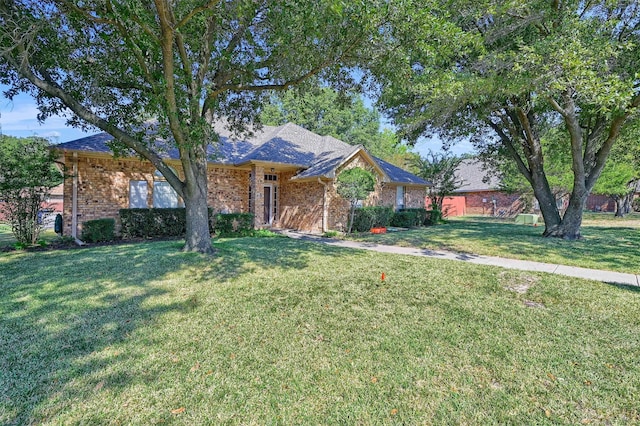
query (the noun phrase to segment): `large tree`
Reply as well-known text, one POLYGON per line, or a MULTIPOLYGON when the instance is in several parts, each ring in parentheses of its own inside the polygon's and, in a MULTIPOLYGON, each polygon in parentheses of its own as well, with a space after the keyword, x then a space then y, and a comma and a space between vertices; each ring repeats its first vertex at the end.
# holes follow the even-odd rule
POLYGON ((293 122, 309 130, 322 135, 330 135, 352 145, 362 145, 373 155, 402 167, 415 156, 410 153, 407 145, 401 143, 395 132, 388 128, 380 130, 381 115, 375 108, 367 107, 359 94, 352 92, 345 92, 341 93, 315 80, 315 84, 306 90, 290 90, 278 93, 270 98, 270 102, 264 105, 261 115, 261 121, 268 125, 281 125, 289 122, 293 122))
POLYGON ((39 220, 39 212, 45 207, 52 188, 63 182, 63 173, 56 163, 57 155, 50 147, 49 142, 45 139, 35 137, 27 138, 19 138, 0 134, 0 210, 11 225, 13 235, 20 244, 32 245, 37 243, 40 233, 42 224, 39 220))
POLYGON ((438 214, 443 214, 443 203, 445 198, 451 195, 464 184, 464 181, 457 176, 456 171, 462 160, 462 158, 452 154, 448 151, 438 152, 429 151, 424 157, 420 157, 412 163, 415 173, 432 184, 427 190, 427 195, 431 202, 432 208, 438 212, 438 214))
POLYGON ((539 203, 545 223, 544 235, 572 239, 579 238, 583 209, 588 195, 593 188, 622 129, 637 113, 640 100, 638 73, 640 66, 640 22, 638 2, 634 1, 480 0, 455 0, 438 7, 425 8, 418 2, 405 2, 409 5, 399 12, 389 39, 398 43, 401 67, 384 64, 377 69, 386 87, 382 102, 409 139, 433 131, 448 140, 470 136, 482 152, 508 156, 530 185, 539 203), (546 172, 541 137, 545 130, 561 123, 566 127, 568 136, 561 142, 567 146, 571 157, 572 182, 569 204, 563 216, 559 213, 546 172))
POLYGON ((97 128, 113 135, 117 141, 114 149, 130 149, 151 162, 185 201, 187 222, 185 251, 212 252, 208 229, 207 204, 208 187, 207 174, 208 147, 218 140, 211 123, 223 117, 232 130, 242 132, 253 122, 265 95, 270 91, 289 88, 317 74, 327 81, 348 82, 350 75, 342 66, 350 64, 374 31, 380 9, 370 2, 263 0, 180 0, 0 0, 0 82, 12 86, 5 95, 12 97, 20 92, 28 92, 38 101, 41 120, 52 114, 68 114, 70 125, 97 128), (175 173, 163 160, 157 147, 157 139, 178 148, 184 177, 175 173))

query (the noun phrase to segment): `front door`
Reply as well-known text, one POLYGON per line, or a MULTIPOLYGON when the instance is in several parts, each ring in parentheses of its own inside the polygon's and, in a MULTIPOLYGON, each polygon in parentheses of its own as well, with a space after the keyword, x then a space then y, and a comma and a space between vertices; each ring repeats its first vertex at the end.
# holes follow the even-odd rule
POLYGON ((272 186, 264 186, 264 224, 272 225, 272 215, 272 186))

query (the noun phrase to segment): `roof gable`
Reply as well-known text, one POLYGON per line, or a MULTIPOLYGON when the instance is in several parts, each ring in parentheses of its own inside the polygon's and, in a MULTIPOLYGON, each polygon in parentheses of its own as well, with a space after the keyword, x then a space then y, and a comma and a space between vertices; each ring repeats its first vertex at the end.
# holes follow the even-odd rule
POLYGON ((454 192, 468 192, 491 191, 495 191, 499 190, 500 180, 494 175, 488 172, 483 162, 475 158, 462 160, 456 170, 456 177, 464 183, 454 192))

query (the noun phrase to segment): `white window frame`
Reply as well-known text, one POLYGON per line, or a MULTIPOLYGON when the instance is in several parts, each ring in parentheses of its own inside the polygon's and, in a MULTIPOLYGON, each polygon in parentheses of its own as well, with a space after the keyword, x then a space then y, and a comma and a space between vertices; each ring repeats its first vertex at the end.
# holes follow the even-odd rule
POLYGON ((148 208, 148 192, 149 188, 146 180, 129 180, 129 208, 148 208))
POLYGON ((405 186, 399 185, 401 186, 397 186, 396 193, 396 209, 398 210, 403 209, 406 207, 405 202, 406 193, 405 186))
POLYGON ((177 208, 179 205, 179 201, 178 196, 176 192, 167 181, 155 180, 153 186, 153 208, 177 208))

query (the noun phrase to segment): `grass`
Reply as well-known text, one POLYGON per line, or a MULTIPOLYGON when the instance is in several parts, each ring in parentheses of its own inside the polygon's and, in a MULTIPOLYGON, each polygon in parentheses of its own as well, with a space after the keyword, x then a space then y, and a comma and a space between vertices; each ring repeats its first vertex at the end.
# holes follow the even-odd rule
POLYGON ((350 238, 374 243, 432 249, 527 260, 636 274, 640 273, 640 214, 634 214, 622 219, 614 218, 612 214, 585 214, 582 230, 583 239, 578 241, 566 241, 561 239, 541 237, 545 226, 517 225, 513 219, 505 219, 477 216, 450 218, 446 224, 401 232, 393 232, 385 234, 361 234, 350 238))
POLYGON ((636 289, 549 275, 520 272, 454 262, 350 250, 279 238, 244 238, 217 241, 215 258, 180 252, 181 242, 153 242, 62 251, 0 253, 0 424, 459 424, 640 424, 637 391, 640 387, 640 293, 636 289))
MULTIPOLYGON (((0 249, 7 246, 11 246, 15 245, 16 241, 12 233, 10 224, 4 222, 0 222, 0 249)), ((40 240, 47 242, 50 242, 56 239, 59 236, 51 229, 46 229, 40 232, 40 240)))

